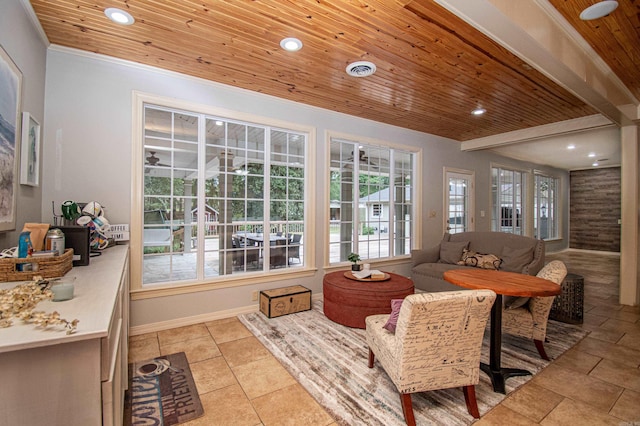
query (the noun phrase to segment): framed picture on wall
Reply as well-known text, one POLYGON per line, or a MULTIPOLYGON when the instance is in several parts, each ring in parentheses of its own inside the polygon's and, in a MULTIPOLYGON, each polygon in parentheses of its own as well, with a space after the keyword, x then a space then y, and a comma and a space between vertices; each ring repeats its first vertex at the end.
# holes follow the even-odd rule
POLYGON ((18 159, 20 151, 20 121, 22 74, 5 50, 0 45, 0 231, 14 230, 16 226, 16 214, 18 179, 18 159))
POLYGON ((39 187, 39 164, 40 142, 40 134, 41 130, 40 125, 29 112, 22 112, 22 132, 21 155, 21 163, 20 184, 39 187))

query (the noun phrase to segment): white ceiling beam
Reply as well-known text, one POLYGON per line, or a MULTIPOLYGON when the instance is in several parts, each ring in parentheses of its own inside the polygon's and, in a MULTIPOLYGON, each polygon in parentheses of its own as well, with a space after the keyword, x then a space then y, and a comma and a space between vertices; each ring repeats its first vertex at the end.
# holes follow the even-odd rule
POLYGON ((465 141, 461 143, 461 151, 471 151, 498 147, 523 142, 527 142, 539 139, 550 137, 570 134, 587 130, 591 130, 615 126, 615 124, 604 116, 598 114, 590 116, 558 122, 540 126, 524 129, 476 139, 465 141))

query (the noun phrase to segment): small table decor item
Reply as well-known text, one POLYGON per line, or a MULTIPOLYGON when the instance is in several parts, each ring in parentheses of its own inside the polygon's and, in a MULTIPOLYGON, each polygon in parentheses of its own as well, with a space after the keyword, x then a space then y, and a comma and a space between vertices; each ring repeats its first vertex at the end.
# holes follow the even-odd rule
POLYGON ((358 281, 370 282, 375 281, 385 281, 390 279, 390 275, 384 272, 376 270, 365 270, 356 272, 350 271, 345 271, 343 275, 347 278, 358 281))

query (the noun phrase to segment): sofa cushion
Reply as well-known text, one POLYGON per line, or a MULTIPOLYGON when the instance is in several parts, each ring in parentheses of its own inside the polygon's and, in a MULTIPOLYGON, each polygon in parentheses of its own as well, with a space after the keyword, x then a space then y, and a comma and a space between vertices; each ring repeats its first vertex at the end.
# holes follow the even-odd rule
POLYGON ((450 242, 442 241, 440 245, 440 256, 439 263, 455 264, 462 259, 463 250, 467 249, 470 241, 456 242, 450 242))
POLYGON ((404 299, 391 299, 391 308, 392 310, 387 321, 382 327, 395 334, 397 323, 401 307, 404 299))
POLYGON ((462 255, 462 259, 457 263, 460 265, 470 266, 485 269, 492 269, 496 270, 500 269, 500 267, 502 260, 494 254, 487 254, 479 253, 469 250, 465 249, 462 255))
POLYGON ((522 273, 524 267, 532 262, 533 258, 533 248, 514 248, 507 246, 505 246, 502 251, 501 255, 502 263, 500 269, 504 271, 522 273))

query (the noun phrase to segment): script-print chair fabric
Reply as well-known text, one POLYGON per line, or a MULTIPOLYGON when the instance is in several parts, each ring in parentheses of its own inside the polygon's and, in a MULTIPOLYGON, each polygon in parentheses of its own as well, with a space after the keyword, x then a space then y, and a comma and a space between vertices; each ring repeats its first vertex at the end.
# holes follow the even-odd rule
POLYGON ((373 368, 376 358, 398 390, 405 419, 408 425, 416 425, 411 398, 412 393, 459 387, 463 387, 467 409, 473 417, 478 418, 479 414, 475 394, 475 386, 479 381, 480 358, 483 336, 496 294, 490 290, 461 291, 411 294, 405 298, 400 309, 395 334, 383 328, 390 315, 373 315, 366 318, 366 338, 369 348, 369 368, 373 368))
MULTIPOLYGON (((515 309, 504 309, 502 317, 502 332, 526 338, 533 339, 535 345, 542 359, 549 360, 543 345, 545 340, 549 314, 552 307, 555 296, 547 297, 533 297, 524 305, 515 309)), ((557 259, 545 265, 536 276, 554 282, 560 286, 566 275, 567 271, 565 264, 557 259)))

